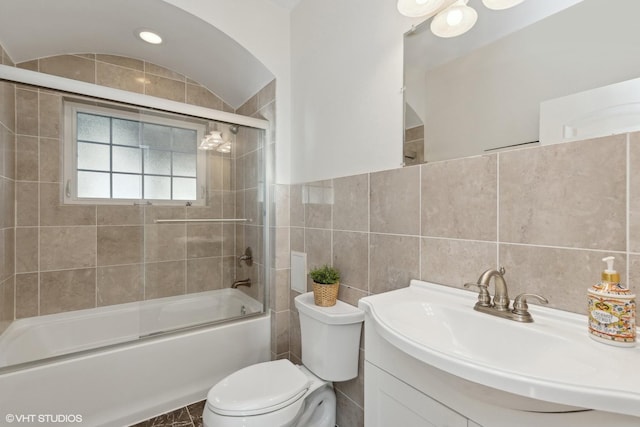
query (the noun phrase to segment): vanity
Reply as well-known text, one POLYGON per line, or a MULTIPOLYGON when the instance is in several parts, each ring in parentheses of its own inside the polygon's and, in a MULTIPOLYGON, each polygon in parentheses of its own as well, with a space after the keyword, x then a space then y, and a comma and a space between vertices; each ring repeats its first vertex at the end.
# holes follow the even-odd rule
POLYGON ((365 311, 365 426, 370 427, 386 427, 390 425, 452 427, 599 427, 607 425, 618 427, 640 427, 640 348, 621 348, 598 343, 588 337, 586 316, 538 306, 528 307, 534 322, 522 323, 489 315, 473 310, 478 294, 413 279, 409 287, 360 299, 359 307, 365 311))

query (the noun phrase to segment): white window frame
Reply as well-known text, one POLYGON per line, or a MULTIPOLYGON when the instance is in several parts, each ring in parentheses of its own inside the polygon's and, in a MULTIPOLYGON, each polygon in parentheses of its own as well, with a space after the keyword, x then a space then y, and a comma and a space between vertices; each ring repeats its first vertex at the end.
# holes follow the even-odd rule
MULTIPOLYGON (((201 120, 195 120, 188 117, 181 119, 179 115, 163 114, 148 110, 123 106, 117 104, 105 103, 98 104, 94 102, 90 104, 77 99, 65 98, 63 102, 64 122, 63 143, 64 147, 63 166, 63 200, 65 204, 83 204, 116 205, 147 204, 169 206, 182 206, 186 205, 201 206, 206 205, 207 188, 206 184, 207 170, 207 152, 197 148, 206 132, 206 124, 201 120), (77 192, 77 113, 93 114, 140 122, 157 124, 175 127, 192 129, 196 131, 196 199, 192 200, 141 199, 103 198, 79 198, 77 192)), ((144 174, 141 175, 144 180, 144 174)))

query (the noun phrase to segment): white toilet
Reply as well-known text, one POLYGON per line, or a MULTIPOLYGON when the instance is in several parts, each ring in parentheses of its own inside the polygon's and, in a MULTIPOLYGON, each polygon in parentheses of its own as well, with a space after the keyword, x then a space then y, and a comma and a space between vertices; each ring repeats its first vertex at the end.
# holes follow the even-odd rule
POLYGON ((332 307, 319 307, 314 304, 313 293, 309 292, 295 297, 295 305, 299 312, 301 332, 303 366, 298 366, 285 359, 256 364, 235 372, 222 380, 210 389, 203 415, 204 427, 335 427, 336 400, 331 381, 347 381, 356 377, 358 372, 358 357, 361 328, 365 313, 356 307, 339 301, 332 307))

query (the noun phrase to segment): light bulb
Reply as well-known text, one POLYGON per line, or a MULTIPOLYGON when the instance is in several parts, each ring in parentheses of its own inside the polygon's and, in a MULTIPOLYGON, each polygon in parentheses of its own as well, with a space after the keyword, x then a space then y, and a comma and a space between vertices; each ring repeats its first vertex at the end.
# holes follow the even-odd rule
POLYGON ((510 8, 515 6, 523 2, 525 0, 483 0, 483 4, 488 8, 494 10, 502 10, 510 8))
POLYGON ((144 41, 151 44, 158 44, 162 43, 162 37, 157 34, 153 32, 147 30, 143 30, 138 33, 138 36, 144 41))
POLYGON ((472 8, 467 6, 468 0, 458 0, 456 3, 436 15, 431 22, 430 26, 432 33, 439 37, 448 38, 458 36, 470 30, 476 23, 478 16, 476 11, 472 8))
POLYGON ((454 9, 447 13, 446 20, 448 25, 451 26, 455 26, 459 25, 462 21, 463 17, 463 13, 458 9, 454 9))

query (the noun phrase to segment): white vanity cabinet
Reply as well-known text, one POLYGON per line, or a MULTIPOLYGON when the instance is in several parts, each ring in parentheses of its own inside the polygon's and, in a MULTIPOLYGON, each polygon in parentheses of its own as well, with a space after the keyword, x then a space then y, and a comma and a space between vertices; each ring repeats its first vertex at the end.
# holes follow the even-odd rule
POLYGON ((365 409, 365 426, 370 427, 387 427, 391 426, 414 427, 481 427, 474 423, 469 424, 466 418, 429 397, 372 364, 366 361, 365 366, 365 409))
POLYGON ((357 305, 365 311, 365 424, 369 427, 405 426, 466 427, 640 427, 640 371, 631 369, 640 359, 640 347, 622 349, 597 343, 589 338, 585 329, 586 316, 540 307, 530 307, 536 321, 532 323, 520 323, 473 310, 478 297, 474 293, 413 279, 408 287, 362 298, 357 305), (625 366, 622 376, 619 368, 625 366), (602 364, 602 360, 615 362, 602 364))
POLYGON ((599 427, 607 425, 619 427, 640 427, 640 418, 599 411, 592 411, 557 413, 535 413, 507 407, 508 402, 501 400, 504 396, 490 389, 452 375, 422 362, 399 350, 379 334, 369 315, 365 313, 365 427, 387 427, 391 426, 414 427, 599 427))

